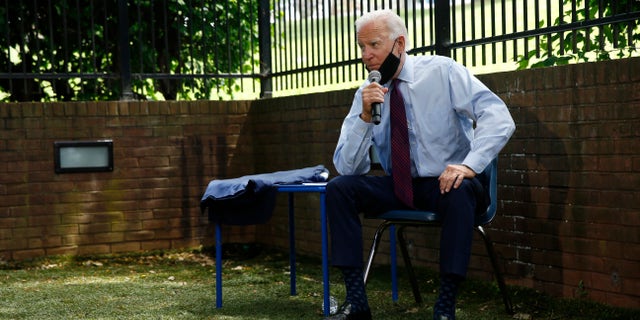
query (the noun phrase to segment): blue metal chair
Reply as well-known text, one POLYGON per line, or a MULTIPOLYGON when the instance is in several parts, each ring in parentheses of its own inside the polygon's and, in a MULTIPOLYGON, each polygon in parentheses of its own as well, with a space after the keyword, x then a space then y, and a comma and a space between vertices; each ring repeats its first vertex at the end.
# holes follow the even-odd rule
MULTIPOLYGON (((410 226, 423 226, 440 227, 440 218, 437 213, 428 211, 406 210, 391 210, 375 218, 384 220, 378 227, 375 233, 364 275, 365 283, 368 279, 370 270, 376 254, 382 235, 386 229, 390 229, 391 234, 396 233, 395 237, 390 237, 391 248, 392 297, 394 302, 398 300, 396 269, 396 237, 399 244, 416 302, 422 304, 422 298, 420 294, 415 274, 408 254, 406 241, 404 235, 404 228, 410 226)), ((482 237, 494 270, 494 274, 500 290, 506 310, 509 314, 513 314, 513 309, 510 297, 502 275, 499 269, 493 244, 483 226, 491 222, 496 213, 497 205, 497 159, 494 159, 479 176, 488 179, 487 183, 489 188, 491 203, 485 213, 476 217, 475 229, 482 237)))

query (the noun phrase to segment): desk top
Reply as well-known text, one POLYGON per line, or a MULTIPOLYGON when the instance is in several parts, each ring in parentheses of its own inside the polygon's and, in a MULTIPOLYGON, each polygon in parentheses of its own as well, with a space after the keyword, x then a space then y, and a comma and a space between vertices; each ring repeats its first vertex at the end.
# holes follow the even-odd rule
POLYGON ((317 192, 322 193, 326 192, 326 186, 327 182, 316 182, 314 183, 290 184, 277 184, 275 185, 279 193, 280 192, 317 192))

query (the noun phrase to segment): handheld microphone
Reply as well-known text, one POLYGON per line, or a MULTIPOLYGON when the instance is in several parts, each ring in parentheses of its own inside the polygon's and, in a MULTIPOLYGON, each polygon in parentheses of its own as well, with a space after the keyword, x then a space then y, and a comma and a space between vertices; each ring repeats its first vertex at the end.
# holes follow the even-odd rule
MULTIPOLYGON (((381 104, 377 102, 373 102, 375 103, 372 103, 372 122, 376 125, 378 125, 381 121, 381 104)), ((378 70, 374 70, 369 73, 368 78, 369 81, 379 83, 379 82, 381 78, 381 74, 378 70)))

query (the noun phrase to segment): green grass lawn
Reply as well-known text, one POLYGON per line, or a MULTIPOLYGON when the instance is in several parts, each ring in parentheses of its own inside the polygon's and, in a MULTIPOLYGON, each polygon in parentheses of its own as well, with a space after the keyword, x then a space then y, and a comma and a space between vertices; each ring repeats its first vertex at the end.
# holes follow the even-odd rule
MULTIPOLYGON (((224 272, 224 307, 215 309, 215 268, 212 256, 205 251, 158 252, 145 254, 76 258, 65 257, 44 259, 17 264, 5 263, 0 265, 0 319, 273 319, 322 319, 322 281, 320 259, 298 256, 298 296, 289 296, 289 271, 287 254, 276 250, 260 249, 249 255, 236 252, 225 259, 224 272)), ((466 281, 461 291, 458 307, 458 319, 640 319, 640 310, 616 309, 593 303, 552 298, 528 289, 510 287, 516 311, 516 316, 506 314, 497 287, 491 283, 479 281, 466 281)), ((430 270, 418 269, 424 304, 417 307, 405 278, 400 279, 400 301, 395 304, 391 301, 388 268, 381 267, 374 270, 368 288, 374 319, 429 319, 437 287, 436 274, 430 270)), ((331 282, 332 293, 340 302, 344 296, 344 289, 338 272, 332 269, 331 282)))

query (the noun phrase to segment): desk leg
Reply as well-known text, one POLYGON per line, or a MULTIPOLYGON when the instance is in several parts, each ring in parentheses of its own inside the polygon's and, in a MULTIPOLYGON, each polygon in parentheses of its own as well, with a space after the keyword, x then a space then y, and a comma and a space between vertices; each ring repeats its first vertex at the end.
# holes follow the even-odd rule
POLYGON ((327 227, 326 204, 326 194, 321 192, 320 197, 320 204, 321 214, 320 218, 321 222, 321 235, 322 257, 323 284, 324 300, 324 315, 327 316, 329 315, 330 307, 330 293, 329 278, 328 255, 328 242, 327 227))
POLYGON ((216 245, 215 243, 216 257, 216 308, 222 308, 222 243, 221 226, 218 221, 215 225, 215 237, 216 245))
POLYGON ((294 197, 293 193, 288 193, 289 209, 289 234, 290 256, 290 295, 297 295, 296 284, 296 260, 295 237, 295 232, 294 209, 294 197))

